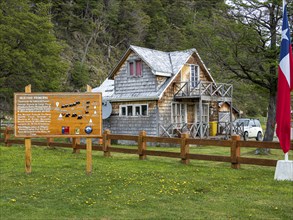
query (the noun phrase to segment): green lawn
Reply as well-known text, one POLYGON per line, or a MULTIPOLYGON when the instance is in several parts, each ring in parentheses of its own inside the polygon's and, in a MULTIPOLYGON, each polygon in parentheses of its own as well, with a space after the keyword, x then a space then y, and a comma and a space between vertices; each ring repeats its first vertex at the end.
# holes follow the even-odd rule
MULTIPOLYGON (((109 158, 104 158, 102 152, 93 152, 93 172, 90 177, 85 174, 86 165, 85 150, 78 154, 72 154, 72 149, 50 149, 42 147, 32 147, 32 174, 28 175, 24 174, 24 146, 2 147, 0 151, 1 186, 0 197, 0 219, 113 219, 267 219, 292 219, 293 213, 293 183, 288 181, 274 181, 275 168, 249 165, 241 165, 241 169, 235 170, 230 168, 230 163, 224 163, 192 160, 189 165, 180 164, 179 159, 156 157, 148 157, 145 161, 138 160, 138 156, 115 153, 109 158)), ((226 156, 228 148, 200 147, 192 149, 193 152, 200 151, 208 153, 215 152, 218 156, 222 150, 226 156)), ((272 154, 266 157, 274 159, 282 158, 282 153, 276 149, 272 154)), ((243 152, 244 156, 254 156, 251 149, 243 152)), ((177 149, 171 147, 172 152, 177 149)), ((159 148, 167 150, 171 148, 159 148)))

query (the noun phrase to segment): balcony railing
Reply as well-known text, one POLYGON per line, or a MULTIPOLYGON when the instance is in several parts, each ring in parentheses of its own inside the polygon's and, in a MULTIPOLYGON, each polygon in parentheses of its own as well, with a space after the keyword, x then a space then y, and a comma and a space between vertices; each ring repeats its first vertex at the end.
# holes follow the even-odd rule
POLYGON ((218 100, 227 101, 231 99, 232 99, 233 87, 233 85, 229 84, 208 82, 204 81, 200 81, 198 84, 193 87, 192 87, 190 82, 188 81, 184 81, 186 82, 179 82, 175 83, 175 91, 177 91, 174 96, 176 98, 184 98, 201 97, 208 100, 210 99, 217 98, 218 100))

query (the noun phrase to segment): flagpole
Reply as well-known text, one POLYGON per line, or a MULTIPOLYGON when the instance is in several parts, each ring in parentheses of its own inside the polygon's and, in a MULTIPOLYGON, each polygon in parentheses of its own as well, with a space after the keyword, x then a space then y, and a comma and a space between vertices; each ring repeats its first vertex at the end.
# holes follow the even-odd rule
POLYGON ((277 127, 276 131, 282 150, 283 150, 285 159, 277 161, 274 180, 286 180, 293 181, 293 161, 289 159, 290 143, 290 128, 291 113, 290 106, 290 93, 293 89, 293 61, 292 48, 290 42, 290 35, 289 24, 287 14, 287 7, 286 2, 287 1, 283 0, 283 15, 282 36, 281 43, 280 58, 278 68, 278 87, 277 94, 276 117, 277 127))
POLYGON ((286 0, 283 0, 283 6, 282 4, 283 7, 283 11, 287 2, 286 1, 286 0))
POLYGON ((285 161, 288 161, 289 159, 289 153, 287 153, 289 152, 285 153, 284 157, 285 155, 285 161))

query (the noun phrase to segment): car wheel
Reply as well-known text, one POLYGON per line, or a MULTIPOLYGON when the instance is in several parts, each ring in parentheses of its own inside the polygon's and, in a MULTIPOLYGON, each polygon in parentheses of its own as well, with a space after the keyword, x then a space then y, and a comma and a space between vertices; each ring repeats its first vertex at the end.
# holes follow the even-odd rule
POLYGON ((259 131, 256 138, 257 141, 261 141, 262 139, 262 133, 259 131))
POLYGON ((248 139, 248 132, 247 131, 245 132, 244 133, 243 137, 246 142, 248 139))

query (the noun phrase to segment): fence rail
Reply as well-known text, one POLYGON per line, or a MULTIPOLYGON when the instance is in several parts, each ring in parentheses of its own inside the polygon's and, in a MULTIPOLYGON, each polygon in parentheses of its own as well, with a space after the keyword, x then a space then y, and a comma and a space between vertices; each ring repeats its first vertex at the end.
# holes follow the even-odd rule
MULTIPOLYGON (((241 141, 239 136, 232 136, 232 140, 210 140, 189 138, 189 134, 182 134, 180 138, 173 138, 161 137, 147 136, 145 131, 141 131, 138 136, 132 135, 111 134, 109 130, 106 130, 103 134, 102 144, 92 145, 92 149, 98 151, 103 151, 105 156, 109 156, 113 152, 131 154, 138 154, 140 159, 144 159, 148 156, 154 156, 176 158, 180 158, 182 163, 188 164, 191 159, 196 160, 216 161, 221 162, 227 162, 231 163, 231 167, 236 169, 240 168, 240 164, 249 164, 267 166, 276 166, 277 160, 269 159, 249 158, 240 156, 240 148, 258 148, 281 149, 278 142, 241 141), (190 145, 217 146, 230 148, 230 156, 209 155, 189 153, 190 145), (151 142, 156 143, 168 143, 180 145, 180 152, 172 152, 147 150, 147 143, 151 142), (137 142, 137 148, 135 149, 116 147, 111 147, 111 140, 129 140, 137 142)), ((72 148, 75 152, 81 149, 86 149, 86 145, 79 142, 77 138, 73 138, 71 143, 66 143, 54 142, 53 138, 47 138, 47 141, 32 140, 31 144, 39 146, 62 147, 72 148)), ((12 144, 24 144, 25 140, 12 138, 13 130, 7 128, 4 130, 0 130, 0 143, 5 143, 6 147, 12 144)), ((291 150, 292 148, 292 141, 291 143, 291 150)))

